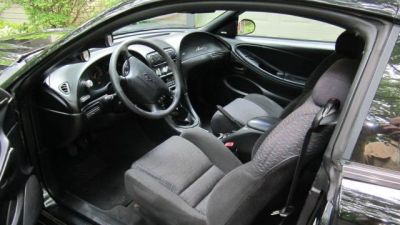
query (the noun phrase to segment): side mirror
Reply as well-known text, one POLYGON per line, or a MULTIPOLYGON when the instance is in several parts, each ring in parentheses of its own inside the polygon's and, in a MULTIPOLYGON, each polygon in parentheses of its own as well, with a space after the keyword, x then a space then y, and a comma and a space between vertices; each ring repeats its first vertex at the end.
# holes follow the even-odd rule
POLYGON ((245 35, 250 34, 254 32, 256 28, 255 22, 253 20, 247 19, 243 19, 239 22, 238 27, 238 35, 245 35))

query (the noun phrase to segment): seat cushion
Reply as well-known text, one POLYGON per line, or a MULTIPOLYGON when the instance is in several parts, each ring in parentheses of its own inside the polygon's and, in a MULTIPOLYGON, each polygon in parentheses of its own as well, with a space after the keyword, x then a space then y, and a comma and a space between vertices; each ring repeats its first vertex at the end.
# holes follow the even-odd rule
MULTIPOLYGON (((283 110, 283 108, 279 105, 267 97, 263 95, 257 94, 250 94, 242 98, 238 98, 233 101, 224 107, 225 110, 243 126, 250 120, 257 117, 261 117, 266 116, 279 118, 279 117, 283 110)), ((211 126, 212 130, 215 134, 222 133, 229 133, 238 128, 233 123, 221 113, 218 110, 213 116, 211 120, 211 126)))
POLYGON ((200 129, 195 129, 181 136, 175 136, 170 138, 148 153, 133 164, 131 169, 126 172, 125 181, 127 191, 139 205, 155 218, 162 218, 163 224, 206 224, 205 214, 209 195, 214 187, 223 176, 228 172, 241 164, 231 152, 220 143, 220 145, 211 144, 207 149, 206 153, 195 144, 188 140, 192 137, 199 136, 201 143, 212 143, 217 140, 211 135, 200 129), (227 156, 227 160, 222 161, 223 155, 227 156), (223 151, 219 153, 212 153, 214 152, 223 151), (186 135, 188 139, 184 138, 186 135))

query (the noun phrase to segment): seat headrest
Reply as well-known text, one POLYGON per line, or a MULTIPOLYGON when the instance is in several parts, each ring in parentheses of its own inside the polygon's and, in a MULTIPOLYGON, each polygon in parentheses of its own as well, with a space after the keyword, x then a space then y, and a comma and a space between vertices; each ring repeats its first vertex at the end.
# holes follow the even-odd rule
POLYGON ((339 54, 349 58, 360 58, 363 52, 364 48, 364 41, 360 35, 359 34, 352 31, 345 31, 337 38, 336 42, 335 51, 339 54))
POLYGON ((325 105, 329 99, 334 98, 338 99, 342 105, 346 99, 346 98, 359 64, 359 60, 350 59, 346 59, 344 58, 337 61, 324 72, 317 82, 312 92, 312 97, 315 104, 321 107, 325 105))

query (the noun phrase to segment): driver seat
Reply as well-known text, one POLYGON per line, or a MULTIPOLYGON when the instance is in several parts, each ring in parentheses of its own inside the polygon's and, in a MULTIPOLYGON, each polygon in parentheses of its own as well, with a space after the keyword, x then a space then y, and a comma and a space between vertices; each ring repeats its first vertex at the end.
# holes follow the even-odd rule
MULTIPOLYGON (((299 107, 278 124, 268 135, 263 135, 260 145, 254 149, 253 159, 243 165, 228 148, 214 136, 200 128, 188 129, 179 136, 173 136, 135 162, 125 175, 125 182, 127 191, 133 198, 147 217, 157 224, 182 225, 219 225, 250 224, 259 212, 267 206, 271 208, 274 197, 281 196, 284 201, 295 167, 297 159, 307 131, 310 127, 315 116, 330 98, 335 98, 344 103, 358 65, 358 61, 349 59, 341 59, 334 63, 321 77, 313 89, 312 95, 299 107)), ((320 132, 313 134, 304 161, 303 165, 320 158, 326 145, 329 140, 332 129, 325 129, 320 132)))

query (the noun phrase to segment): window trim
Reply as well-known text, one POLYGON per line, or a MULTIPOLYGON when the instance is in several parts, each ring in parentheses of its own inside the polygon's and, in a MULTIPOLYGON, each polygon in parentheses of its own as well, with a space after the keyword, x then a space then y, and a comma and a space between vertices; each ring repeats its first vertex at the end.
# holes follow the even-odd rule
POLYGON ((377 185, 391 188, 400 189, 400 171, 392 170, 365 164, 349 161, 343 161, 343 178, 347 178, 350 179, 364 182, 377 185))
POLYGON ((245 43, 247 42, 257 44, 268 46, 287 46, 287 45, 295 47, 304 47, 312 49, 334 50, 335 48, 335 42, 326 42, 318 41, 300 40, 289 39, 273 38, 268 37, 252 36, 236 36, 236 38, 235 39, 245 43))

